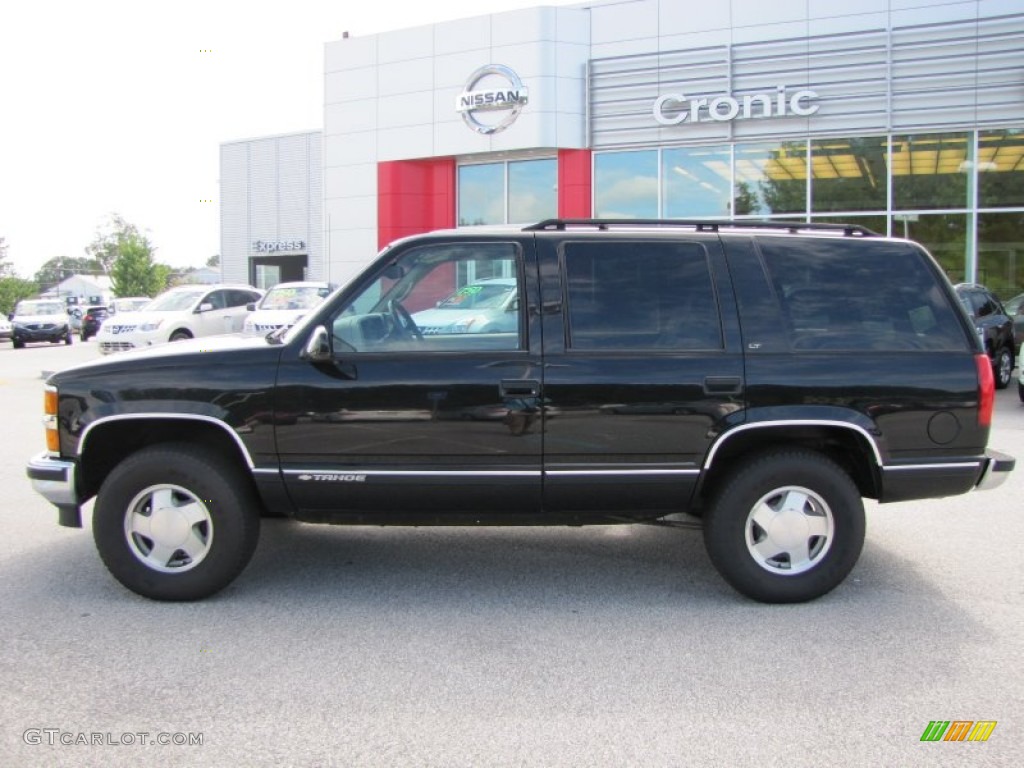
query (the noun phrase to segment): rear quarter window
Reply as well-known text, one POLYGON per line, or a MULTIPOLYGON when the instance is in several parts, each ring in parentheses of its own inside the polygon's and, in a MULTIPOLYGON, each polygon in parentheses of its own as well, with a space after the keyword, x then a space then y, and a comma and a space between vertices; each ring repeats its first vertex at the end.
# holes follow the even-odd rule
POLYGON ((759 246, 784 319, 791 346, 798 350, 865 350, 888 351, 927 350, 966 350, 968 341, 948 294, 941 284, 942 277, 924 252, 908 244, 845 239, 841 240, 812 239, 799 241, 763 238, 759 246))

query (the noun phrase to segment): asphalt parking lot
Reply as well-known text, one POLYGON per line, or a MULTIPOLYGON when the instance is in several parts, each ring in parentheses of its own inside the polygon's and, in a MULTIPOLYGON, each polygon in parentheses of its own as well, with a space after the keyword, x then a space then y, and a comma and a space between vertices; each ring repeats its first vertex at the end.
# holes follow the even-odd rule
MULTIPOLYGON (((6 547, 0 562, 0 765, 5 766, 788 766, 1019 766, 1024 740, 1024 464, 997 490, 941 500, 869 507, 865 551, 850 578, 826 598, 801 606, 763 606, 737 595, 716 575, 698 533, 646 526, 570 529, 435 529, 327 528, 270 519, 252 563, 226 591, 198 604, 158 604, 133 595, 106 574, 88 532, 57 527, 55 510, 32 491, 23 471, 26 458, 42 449, 42 372, 98 357, 95 341, 69 347, 42 345, 19 350, 0 342, 0 390, 5 414, 0 466, 6 547), (997 721, 987 742, 920 742, 924 730, 932 720, 997 721)), ((1024 460, 1024 411, 1014 386, 998 394, 992 445, 1024 460)))

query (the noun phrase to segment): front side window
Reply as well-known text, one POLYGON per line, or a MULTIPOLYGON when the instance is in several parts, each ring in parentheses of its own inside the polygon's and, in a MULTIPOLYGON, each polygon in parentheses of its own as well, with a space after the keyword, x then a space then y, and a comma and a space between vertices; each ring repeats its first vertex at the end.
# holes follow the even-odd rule
POLYGON ((568 243, 563 250, 563 265, 567 287, 569 347, 575 350, 655 350, 672 351, 721 349, 723 345, 717 302, 705 250, 697 243, 621 241, 598 243, 568 243))
POLYGON ((487 242, 434 245, 413 249, 404 253, 388 266, 333 317, 331 327, 335 353, 400 351, 453 352, 522 349, 523 345, 521 258, 516 244, 487 242))

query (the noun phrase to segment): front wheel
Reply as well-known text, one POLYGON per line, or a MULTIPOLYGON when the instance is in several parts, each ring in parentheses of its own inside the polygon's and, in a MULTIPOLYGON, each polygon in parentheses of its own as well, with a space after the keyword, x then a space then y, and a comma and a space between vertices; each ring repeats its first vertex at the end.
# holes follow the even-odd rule
POLYGON ((178 330, 171 334, 169 338, 169 342, 175 342, 193 338, 191 333, 185 330, 178 330))
POLYGON ((126 459, 114 469, 102 484, 94 506, 93 533, 98 552, 113 576, 131 591, 156 600, 194 600, 204 598, 227 586, 245 568, 256 547, 259 530, 259 508, 248 478, 233 464, 212 451, 189 443, 148 447, 126 459))
POLYGON ((824 595, 841 583, 855 565, 862 550, 866 528, 862 499, 851 478, 835 463, 821 454, 801 449, 764 453, 739 468, 724 482, 705 515, 704 536, 709 558, 723 577, 742 594, 765 603, 800 603, 824 595))

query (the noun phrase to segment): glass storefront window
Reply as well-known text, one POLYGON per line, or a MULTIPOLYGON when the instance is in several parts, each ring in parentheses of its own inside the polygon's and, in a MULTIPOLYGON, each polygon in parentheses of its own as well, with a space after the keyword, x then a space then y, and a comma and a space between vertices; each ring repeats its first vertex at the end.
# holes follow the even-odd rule
POLYGON ((970 136, 964 133, 892 136, 890 166, 892 174, 894 210, 964 208, 968 205, 968 175, 972 167, 970 160, 970 136))
POLYGON ((979 132, 979 141, 977 165, 978 171, 978 198, 980 208, 1003 207, 1024 207, 1024 128, 1014 130, 986 131, 979 132))
POLYGON ((670 218, 726 217, 730 215, 731 152, 729 146, 674 149, 664 149, 662 155, 662 185, 663 217, 670 218))
POLYGON ((866 211, 885 210, 887 203, 887 178, 886 157, 887 141, 885 137, 845 138, 812 140, 811 145, 812 192, 811 212, 854 211, 866 211))
POLYGON ((933 255, 953 283, 964 282, 967 250, 967 214, 910 214, 906 215, 894 214, 893 219, 893 237, 905 237, 920 243, 933 255))
POLYGON ((806 182, 807 178, 807 154, 806 141, 775 144, 738 144, 735 148, 735 214, 740 215, 767 215, 789 213, 805 213, 807 209, 806 182))
POLYGON ((977 281, 985 285, 1004 301, 1024 292, 1024 212, 1011 213, 984 213, 978 215, 978 272, 977 281))
POLYGON ((631 152, 613 152, 597 154, 594 159, 594 215, 600 218, 658 218, 658 150, 647 150, 631 152))
MULTIPOLYGON (((885 236, 887 232, 887 218, 885 214, 879 213, 880 214, 867 215, 811 216, 814 223, 850 224, 863 227, 881 236, 885 236)), ((894 230, 894 235, 900 234, 894 230)))
POLYGON ((477 165, 466 165, 458 167, 458 226, 463 226, 505 223, 505 183, 503 162, 477 165))
POLYGON ((558 209, 557 198, 557 163, 555 159, 540 159, 536 160, 508 162, 508 223, 535 223, 548 218, 556 218, 558 209))

